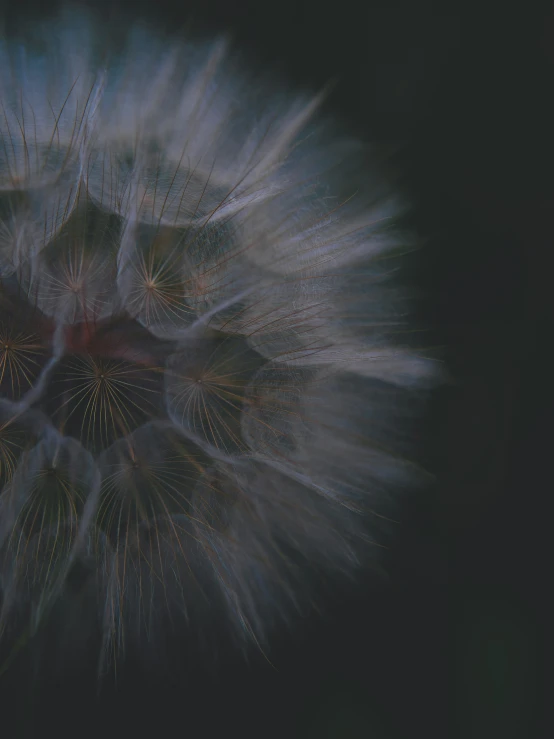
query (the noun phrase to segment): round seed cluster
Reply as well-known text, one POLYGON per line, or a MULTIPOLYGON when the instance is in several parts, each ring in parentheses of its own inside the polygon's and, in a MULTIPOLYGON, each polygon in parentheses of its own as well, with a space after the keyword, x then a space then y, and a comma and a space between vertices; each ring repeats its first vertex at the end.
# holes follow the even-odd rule
POLYGON ((279 614, 311 601, 310 577, 355 569, 378 500, 388 486, 409 481, 412 474, 393 447, 402 414, 394 387, 413 384, 433 375, 429 362, 391 339, 402 323, 389 284, 390 254, 405 247, 394 230, 398 204, 366 184, 371 175, 360 164, 364 149, 313 118, 320 101, 282 93, 241 70, 224 42, 169 44, 135 28, 119 49, 104 49, 101 33, 88 18, 65 17, 23 44, 0 41, 0 579, 2 600, 0 631, 36 633, 60 601, 77 603, 86 588, 94 590, 92 620, 102 628, 107 656, 134 640, 151 639, 178 615, 208 632, 213 614, 223 612, 237 635, 261 643, 279 614), (72 575, 80 566, 88 572, 76 587, 72 575))

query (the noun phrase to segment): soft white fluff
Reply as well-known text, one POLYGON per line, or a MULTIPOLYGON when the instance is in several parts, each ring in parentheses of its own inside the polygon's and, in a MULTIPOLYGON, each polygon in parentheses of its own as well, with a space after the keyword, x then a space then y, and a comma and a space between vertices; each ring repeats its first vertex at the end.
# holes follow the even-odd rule
POLYGON ((322 97, 282 91, 272 77, 250 73, 226 40, 170 42, 133 28, 121 48, 104 48, 102 28, 84 15, 66 13, 25 44, 0 40, 0 442, 3 626, 8 625, 16 603, 27 603, 33 630, 65 589, 65 578, 77 558, 93 560, 107 656, 134 640, 155 639, 170 622, 210 635, 211 614, 223 612, 238 636, 259 644, 270 636, 275 620, 311 603, 314 583, 366 564, 377 512, 390 490, 411 485, 415 472, 403 455, 399 386, 416 389, 435 375, 431 361, 392 339, 404 321, 383 259, 407 247, 395 224, 402 206, 379 179, 366 149, 317 116, 322 97))

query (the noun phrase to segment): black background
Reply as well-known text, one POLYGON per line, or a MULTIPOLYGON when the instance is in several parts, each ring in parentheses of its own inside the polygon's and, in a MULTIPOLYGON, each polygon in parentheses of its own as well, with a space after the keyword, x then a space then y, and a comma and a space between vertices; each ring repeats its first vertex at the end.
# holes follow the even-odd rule
MULTIPOLYGON (((240 736, 343 737, 536 737, 549 735, 543 708, 549 574, 553 389, 551 347, 554 331, 551 258, 554 208, 554 10, 548 3, 510 8, 501 3, 351 2, 169 2, 102 3, 88 2, 107 16, 121 11, 174 31, 192 16, 197 26, 217 30, 234 29, 238 40, 265 63, 280 62, 292 83, 319 89, 331 78, 339 80, 328 106, 357 133, 388 154, 390 170, 415 203, 413 225, 425 243, 412 269, 425 297, 420 303, 422 321, 430 327, 430 343, 442 348, 453 382, 435 391, 422 433, 427 440, 427 464, 436 474, 436 483, 404 512, 386 583, 367 582, 335 596, 324 619, 315 618, 282 635, 269 664, 260 659, 248 667, 228 657, 211 677, 191 654, 189 675, 170 670, 163 679, 129 670, 116 690, 106 689, 98 699, 91 664, 77 674, 30 688, 24 670, 16 670, 0 683, 0 736, 216 736, 223 732, 240 736)), ((25 1, 6 8, 7 23, 28 22, 51 9, 25 1)))

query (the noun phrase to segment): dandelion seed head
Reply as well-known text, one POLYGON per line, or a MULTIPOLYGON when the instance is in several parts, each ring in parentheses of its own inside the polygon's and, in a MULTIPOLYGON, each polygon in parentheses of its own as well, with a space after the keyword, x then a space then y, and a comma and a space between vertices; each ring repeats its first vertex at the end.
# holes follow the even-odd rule
POLYGON ((116 48, 102 47, 102 28, 85 14, 66 13, 24 43, 0 41, 0 582, 2 590, 0 633, 23 620, 33 634, 55 613, 63 620, 62 602, 75 614, 73 576, 80 566, 93 573, 94 613, 86 621, 102 628, 101 665, 113 665, 129 647, 167 639, 167 624, 215 639, 212 604, 237 643, 263 646, 278 623, 313 605, 313 582, 350 575, 373 560, 381 502, 417 477, 410 455, 410 394, 432 381, 437 371, 423 350, 400 340, 405 323, 389 262, 412 242, 396 226, 404 207, 360 162, 363 147, 317 116, 321 97, 280 90, 276 82, 247 72, 227 40, 170 42, 133 27, 116 48))

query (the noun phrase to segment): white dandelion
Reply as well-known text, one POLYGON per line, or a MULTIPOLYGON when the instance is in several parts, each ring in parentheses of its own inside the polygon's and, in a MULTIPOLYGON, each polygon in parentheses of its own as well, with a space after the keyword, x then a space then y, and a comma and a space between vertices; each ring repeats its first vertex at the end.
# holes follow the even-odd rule
POLYGON ((100 664, 112 665, 129 645, 160 644, 173 629, 188 629, 208 646, 216 637, 215 612, 238 643, 265 649, 277 624, 314 605, 323 582, 349 576, 377 559, 380 511, 418 479, 413 453, 411 400, 438 374, 425 350, 402 341, 409 323, 390 263, 414 244, 398 226, 405 206, 380 180, 362 143, 354 141, 318 114, 322 96, 284 90, 274 78, 251 74, 227 40, 169 40, 137 27, 126 32, 118 48, 102 45, 102 25, 81 13, 66 12, 27 41, 0 40, 0 480, 2 625, 17 613, 33 634, 71 600, 68 579, 80 560, 95 570, 92 622, 104 630, 100 664))

